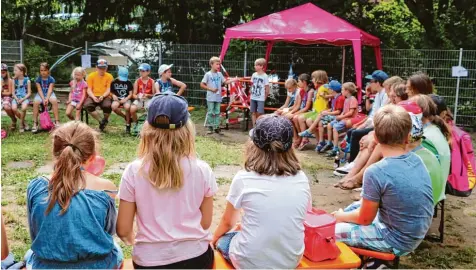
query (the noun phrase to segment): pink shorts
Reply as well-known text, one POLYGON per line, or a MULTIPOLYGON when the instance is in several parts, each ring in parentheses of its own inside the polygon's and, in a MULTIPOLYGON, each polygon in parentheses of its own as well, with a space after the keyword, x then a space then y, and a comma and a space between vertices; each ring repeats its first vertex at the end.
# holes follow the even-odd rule
POLYGON ((351 118, 351 124, 354 125, 362 121, 367 118, 367 115, 359 113, 355 117, 351 118))
POLYGON ((6 96, 2 97, 2 106, 10 106, 11 108, 12 99, 13 98, 9 96, 6 96))

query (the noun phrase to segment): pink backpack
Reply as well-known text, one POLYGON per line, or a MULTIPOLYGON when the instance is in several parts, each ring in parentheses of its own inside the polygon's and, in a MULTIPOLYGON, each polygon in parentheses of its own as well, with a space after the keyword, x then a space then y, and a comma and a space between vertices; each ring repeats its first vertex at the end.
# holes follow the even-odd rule
POLYGON ((462 197, 467 197, 471 194, 476 182, 476 177, 475 173, 476 165, 472 141, 470 135, 450 122, 452 135, 451 150, 451 166, 445 193, 452 195, 462 197))
POLYGON ((41 129, 43 130, 47 130, 48 131, 54 128, 54 125, 51 119, 47 109, 45 109, 40 115, 40 121, 39 119, 41 129))

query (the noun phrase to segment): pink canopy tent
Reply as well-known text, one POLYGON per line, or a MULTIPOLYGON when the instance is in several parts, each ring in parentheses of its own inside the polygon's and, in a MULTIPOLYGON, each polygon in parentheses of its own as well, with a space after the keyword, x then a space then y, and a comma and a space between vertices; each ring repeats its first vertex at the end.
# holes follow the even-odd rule
POLYGON ((280 41, 296 43, 301 45, 320 44, 327 44, 337 46, 345 46, 352 45, 353 47, 357 85, 362 88, 362 63, 361 46, 368 46, 374 47, 378 69, 382 69, 382 63, 380 49, 380 39, 369 34, 356 27, 344 20, 331 14, 324 10, 310 3, 308 3, 290 9, 268 15, 264 17, 239 25, 226 29, 225 36, 221 51, 220 57, 223 61, 231 39, 250 40, 262 40, 267 42, 266 56, 266 60, 268 60, 274 43, 280 41))

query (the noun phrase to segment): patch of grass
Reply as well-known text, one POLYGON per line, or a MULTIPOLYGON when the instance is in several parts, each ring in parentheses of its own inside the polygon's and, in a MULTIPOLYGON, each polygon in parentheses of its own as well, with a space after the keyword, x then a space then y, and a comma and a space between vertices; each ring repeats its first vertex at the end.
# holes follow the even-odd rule
POLYGON ((475 249, 471 247, 461 248, 442 248, 432 245, 425 248, 419 248, 411 255, 402 258, 402 263, 401 268, 437 268, 441 269, 456 268, 474 268, 476 264, 476 253, 475 249))
POLYGON ((241 163, 241 159, 243 146, 236 144, 227 144, 223 142, 220 142, 210 138, 198 136, 196 140, 196 145, 197 151, 199 158, 207 162, 212 168, 218 165, 238 165, 241 163))
POLYGON ((216 178, 217 182, 218 186, 219 186, 231 183, 232 179, 224 177, 219 177, 217 180, 216 178))

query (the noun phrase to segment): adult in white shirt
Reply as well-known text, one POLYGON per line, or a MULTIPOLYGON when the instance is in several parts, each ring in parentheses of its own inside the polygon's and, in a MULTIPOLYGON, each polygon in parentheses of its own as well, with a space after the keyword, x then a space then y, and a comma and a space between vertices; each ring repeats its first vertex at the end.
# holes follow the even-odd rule
POLYGON ((252 140, 247 143, 245 153, 245 170, 238 173, 234 178, 227 197, 227 205, 219 225, 214 234, 212 242, 227 260, 237 269, 271 268, 276 269, 293 269, 298 266, 304 251, 304 221, 307 210, 311 208, 311 197, 309 183, 292 148, 293 128, 291 121, 279 115, 268 115, 257 119, 256 128, 251 131, 252 140), (229 232, 237 222, 240 216, 240 208, 244 213, 241 225, 241 230, 229 232))

